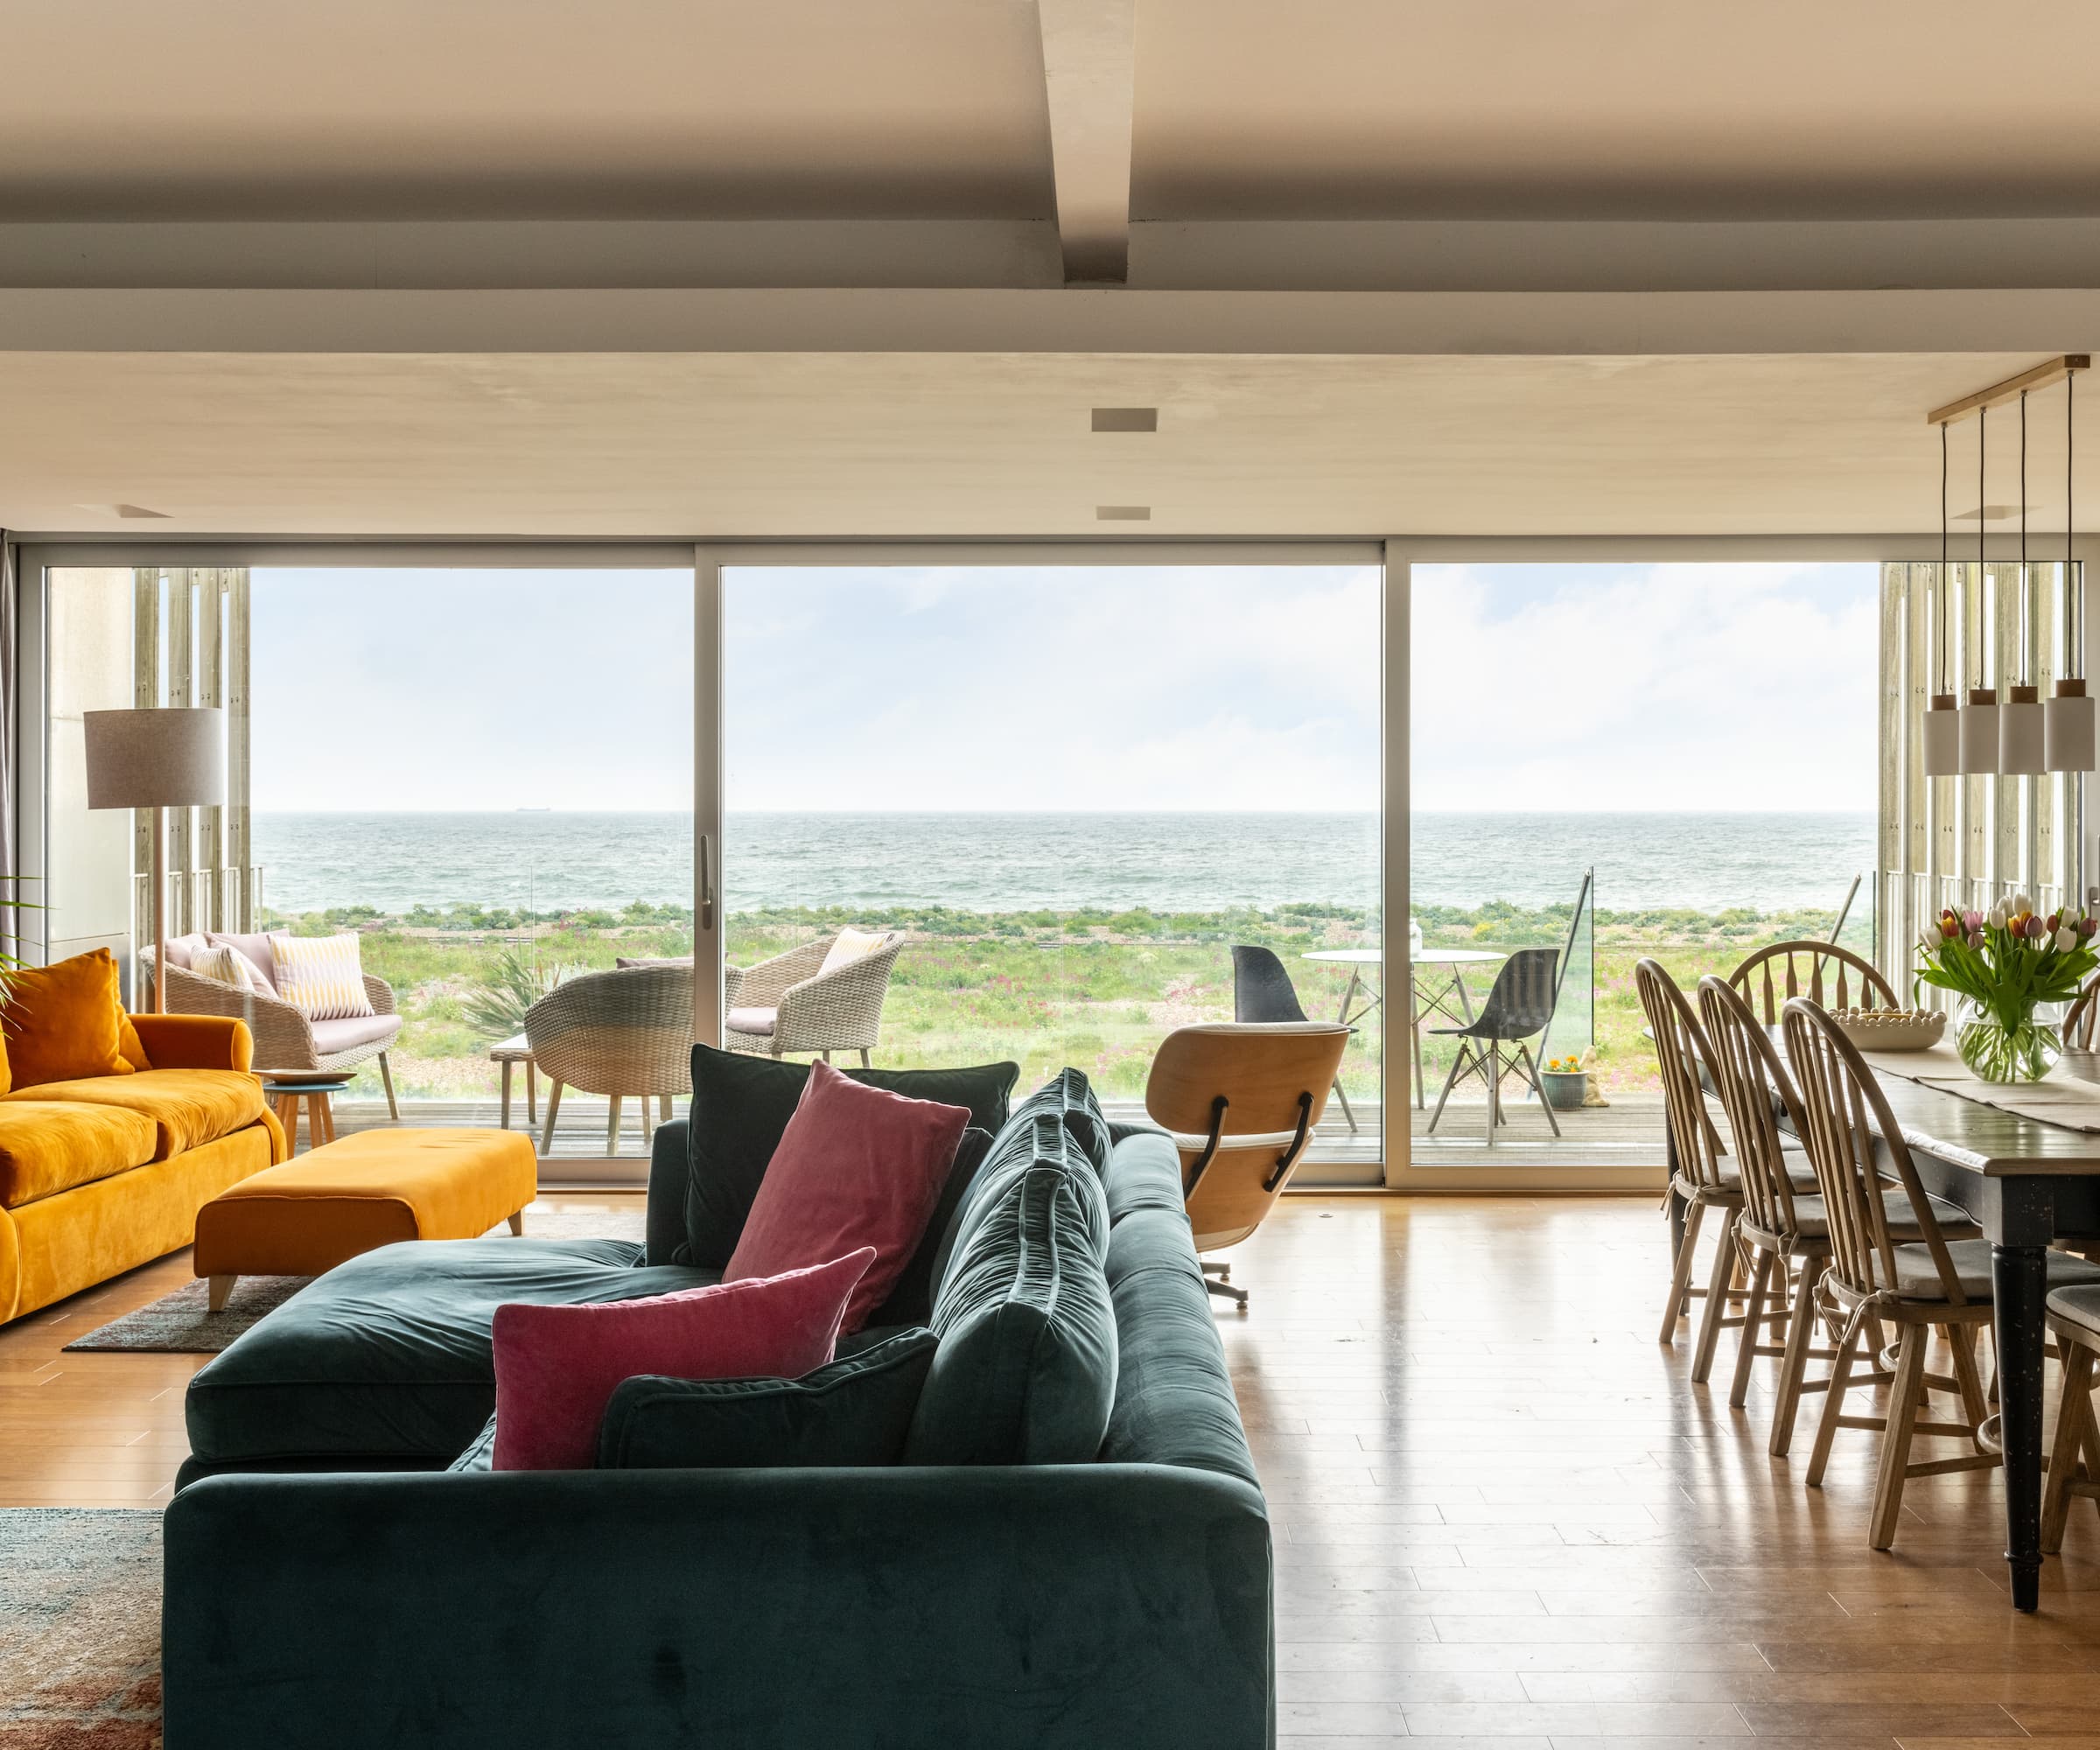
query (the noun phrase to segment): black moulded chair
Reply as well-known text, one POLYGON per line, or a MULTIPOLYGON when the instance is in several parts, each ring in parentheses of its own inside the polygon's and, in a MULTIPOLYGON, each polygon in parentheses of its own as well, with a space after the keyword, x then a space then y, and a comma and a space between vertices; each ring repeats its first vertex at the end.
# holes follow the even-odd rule
POLYGON ((1553 1014, 1558 950, 1541 948, 1517 950, 1502 964, 1479 1017, 1464 1028, 1432 1028, 1436 1034, 1457 1037, 1460 1046, 1427 1128, 1432 1135, 1452 1090, 1464 1078, 1478 1074, 1488 1084, 1488 1140, 1492 1144, 1495 1126, 1504 1123, 1500 1092, 1502 1077, 1509 1068, 1522 1069, 1558 1138, 1562 1134, 1540 1082, 1536 1063, 1526 1042, 1544 1033, 1553 1014), (1514 1044, 1515 1053, 1505 1061, 1502 1047, 1514 1044))
MULTIPOLYGON (((1309 1023, 1287 970, 1272 949, 1260 946, 1236 945, 1231 949, 1234 969, 1236 1022, 1273 1025, 1309 1023)), ((1359 1127, 1337 1074, 1332 1088, 1353 1135, 1359 1127)))

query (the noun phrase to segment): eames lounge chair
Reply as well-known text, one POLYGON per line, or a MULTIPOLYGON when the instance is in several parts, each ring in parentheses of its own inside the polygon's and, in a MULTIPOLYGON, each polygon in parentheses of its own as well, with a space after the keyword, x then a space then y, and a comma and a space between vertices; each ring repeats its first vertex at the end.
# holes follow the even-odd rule
MULTIPOLYGON (((1340 1023, 1301 1022, 1212 1024, 1178 1028, 1162 1042, 1151 1069, 1145 1096, 1147 1115, 1174 1136, 1183 1166, 1185 1201, 1199 1254, 1236 1245, 1256 1230, 1306 1152, 1351 1033, 1340 1023)), ((1204 1264, 1208 1287, 1246 1307, 1248 1291, 1230 1285, 1228 1264, 1204 1264)))

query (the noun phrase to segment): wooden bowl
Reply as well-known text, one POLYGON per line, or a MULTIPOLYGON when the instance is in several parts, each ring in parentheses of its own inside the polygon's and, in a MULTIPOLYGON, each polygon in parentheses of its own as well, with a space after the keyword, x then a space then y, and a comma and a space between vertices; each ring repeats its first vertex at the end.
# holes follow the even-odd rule
POLYGON ((1926 1050, 1939 1043, 1946 1028, 1947 1016, 1940 1011, 1849 1008, 1830 1011, 1830 1017, 1851 1043, 1862 1052, 1900 1052, 1926 1050))

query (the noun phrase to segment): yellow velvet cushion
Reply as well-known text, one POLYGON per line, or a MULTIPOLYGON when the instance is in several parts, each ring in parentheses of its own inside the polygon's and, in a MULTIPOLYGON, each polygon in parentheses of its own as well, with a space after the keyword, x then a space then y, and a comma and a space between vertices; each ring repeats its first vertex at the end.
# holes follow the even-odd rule
POLYGON ((18 1101, 61 1102, 106 1105, 144 1115, 158 1127, 155 1158, 161 1159, 231 1134, 262 1118, 264 1106, 260 1081, 252 1075, 228 1070, 164 1069, 144 1071, 119 1078, 95 1078, 38 1085, 29 1096, 17 1091, 0 1100, 0 1110, 18 1101))
MULTIPOLYGON (((119 1016, 119 1054, 133 1071, 150 1069, 153 1066, 130 1014, 123 1011, 120 1003, 119 1016)), ((9 1090, 4 1087, 0 1087, 0 1094, 9 1090)))
POLYGON ((6 1037, 12 1090, 50 1082, 131 1074, 132 1067, 121 1054, 121 1005, 116 961, 107 948, 98 948, 46 967, 19 969, 10 976, 0 1018, 6 1037))
POLYGON ((153 1120, 140 1112, 80 1102, 0 1099, 0 1207, 13 1208, 149 1163, 155 1158, 158 1133, 153 1120))

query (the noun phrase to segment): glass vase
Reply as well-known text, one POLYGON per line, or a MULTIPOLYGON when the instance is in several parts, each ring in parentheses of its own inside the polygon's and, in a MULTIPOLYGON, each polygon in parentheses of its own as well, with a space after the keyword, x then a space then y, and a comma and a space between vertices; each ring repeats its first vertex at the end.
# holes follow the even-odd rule
POLYGON ((2063 1049, 2061 1034, 2062 1004, 2039 1004, 2011 1018, 1971 1000, 1960 1004, 1955 1018, 1956 1047, 1964 1063, 1978 1080, 2006 1086, 2037 1082, 2047 1076, 2060 1060, 2063 1049))

